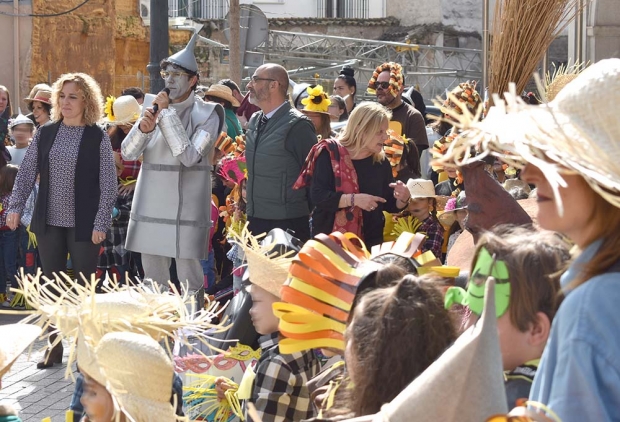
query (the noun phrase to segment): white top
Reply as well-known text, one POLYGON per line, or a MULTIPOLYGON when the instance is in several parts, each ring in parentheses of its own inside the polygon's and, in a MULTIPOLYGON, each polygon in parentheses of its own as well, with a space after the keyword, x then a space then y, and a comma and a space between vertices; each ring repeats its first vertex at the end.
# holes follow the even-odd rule
POLYGON ((7 149, 11 156, 11 160, 7 163, 19 166, 20 166, 28 149, 28 147, 22 148, 19 149, 14 146, 8 146, 7 149))

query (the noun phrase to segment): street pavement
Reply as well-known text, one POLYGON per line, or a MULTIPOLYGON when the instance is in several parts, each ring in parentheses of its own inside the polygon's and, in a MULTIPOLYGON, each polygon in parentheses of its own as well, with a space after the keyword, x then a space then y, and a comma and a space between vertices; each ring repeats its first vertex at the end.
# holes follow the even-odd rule
MULTIPOLYGON (((74 384, 71 378, 65 380, 65 375, 68 352, 66 347, 62 365, 55 365, 50 368, 40 370, 36 368, 36 363, 42 359, 44 350, 47 343, 46 340, 37 340, 31 349, 24 352, 13 365, 10 371, 2 377, 2 388, 0 392, 0 403, 9 404, 18 410, 20 416, 24 422, 39 422, 46 417, 51 417, 52 422, 65 422, 65 413, 69 406, 74 388, 74 384)), ((16 323, 26 315, 12 315, 0 314, 0 325, 16 323)), ((11 339, 0 339, 3 343, 11 339)), ((76 373, 74 363, 73 368, 74 377, 76 373)))

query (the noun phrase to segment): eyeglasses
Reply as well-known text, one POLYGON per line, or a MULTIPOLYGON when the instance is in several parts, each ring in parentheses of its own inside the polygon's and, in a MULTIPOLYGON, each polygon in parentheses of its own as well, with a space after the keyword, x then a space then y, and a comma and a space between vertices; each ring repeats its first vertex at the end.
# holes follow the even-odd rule
POLYGON ((380 82, 376 81, 378 82, 375 82, 375 89, 377 90, 381 88, 381 89, 386 90, 389 88, 390 84, 390 83, 386 81, 380 82))
POLYGON ((166 78, 171 77, 175 78, 178 77, 182 75, 186 75, 190 76, 190 74, 186 72, 178 71, 166 71, 162 70, 161 72, 160 70, 160 74, 163 79, 168 79, 166 78))
POLYGON ((256 76, 252 76, 251 78, 251 82, 254 84, 260 81, 276 81, 275 79, 267 78, 263 78, 256 76))

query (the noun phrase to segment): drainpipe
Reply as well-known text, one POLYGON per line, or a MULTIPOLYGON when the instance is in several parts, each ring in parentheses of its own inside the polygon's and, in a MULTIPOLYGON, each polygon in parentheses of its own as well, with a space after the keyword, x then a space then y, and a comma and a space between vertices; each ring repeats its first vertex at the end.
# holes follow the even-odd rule
POLYGON ((483 26, 482 31, 482 75, 481 88, 478 92, 485 98, 486 89, 488 88, 489 76, 488 74, 489 60, 489 0, 483 0, 483 9, 482 22, 483 26))
POLYGON ((13 63, 14 85, 14 100, 12 106, 17 106, 17 110, 14 110, 15 113, 20 107, 20 102, 21 97, 20 92, 20 76, 19 71, 20 67, 19 63, 20 55, 19 28, 19 17, 17 16, 19 12, 18 0, 13 0, 13 11, 14 15, 13 22, 14 52, 13 57, 14 65, 13 63))

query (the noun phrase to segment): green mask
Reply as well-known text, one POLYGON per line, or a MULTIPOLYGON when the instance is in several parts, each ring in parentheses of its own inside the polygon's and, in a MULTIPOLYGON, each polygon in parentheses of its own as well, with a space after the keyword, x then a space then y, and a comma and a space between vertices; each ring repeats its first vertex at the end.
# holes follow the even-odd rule
POLYGON ((457 303, 469 307, 476 315, 481 315, 483 310, 486 280, 490 276, 494 277, 496 281, 495 291, 496 309, 496 315, 498 318, 504 314, 508 308, 510 300, 510 292, 509 273, 508 268, 504 261, 494 259, 485 247, 481 248, 467 287, 467 291, 459 287, 450 287, 447 291, 445 297, 445 306, 448 310, 453 304, 457 303))

